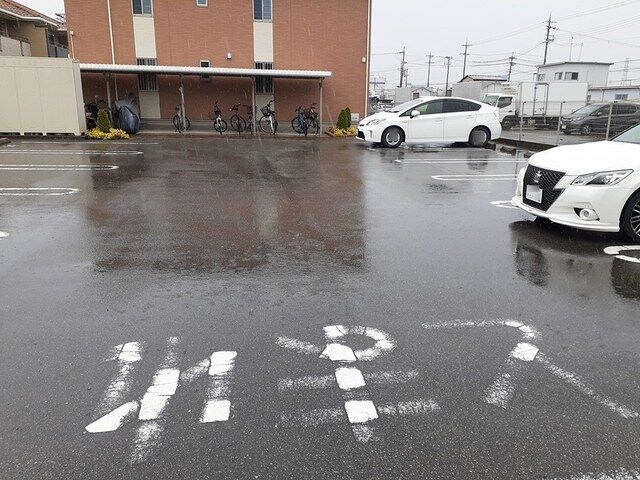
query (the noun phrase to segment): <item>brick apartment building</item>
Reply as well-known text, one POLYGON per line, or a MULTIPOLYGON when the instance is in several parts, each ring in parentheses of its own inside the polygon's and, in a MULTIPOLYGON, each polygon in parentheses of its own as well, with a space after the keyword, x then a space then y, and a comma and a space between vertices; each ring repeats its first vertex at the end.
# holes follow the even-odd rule
MULTIPOLYGON (((323 118, 325 122, 335 121, 340 110, 346 107, 363 116, 367 107, 370 34, 371 0, 65 0, 65 5, 71 55, 82 64, 149 65, 252 69, 327 71, 332 74, 323 81, 323 118)), ((230 106, 236 103, 251 104, 254 81, 244 76, 183 75, 186 111, 192 120, 210 119, 213 103, 218 100, 226 118, 230 106)), ((182 77, 157 73, 119 74, 108 77, 111 92, 120 97, 131 91, 138 97, 143 118, 172 118, 180 101, 179 86, 182 77)), ((312 79, 257 77, 255 81, 255 101, 259 108, 273 98, 281 124, 293 117, 298 105, 308 105, 319 100, 319 80, 312 79)), ((105 74, 84 72, 83 81, 84 101, 90 101, 97 95, 106 100, 105 74)))

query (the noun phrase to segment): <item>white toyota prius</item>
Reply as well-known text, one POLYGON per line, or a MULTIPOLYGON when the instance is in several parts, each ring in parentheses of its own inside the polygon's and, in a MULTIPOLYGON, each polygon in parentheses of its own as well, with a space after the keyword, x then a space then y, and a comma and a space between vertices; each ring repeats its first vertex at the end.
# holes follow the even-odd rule
POLYGON ((375 144, 380 144, 388 148, 398 148, 402 143, 411 144, 451 144, 461 142, 467 142, 476 147, 483 147, 492 139, 499 138, 502 132, 498 109, 490 105, 462 98, 448 97, 423 97, 399 105, 388 111, 377 113, 363 119, 358 125, 358 139, 375 144))
POLYGON ((604 232, 623 232, 635 242, 640 242, 640 124, 609 141, 559 147, 535 154, 530 158, 528 166, 522 169, 518 176, 517 191, 511 202, 516 206, 536 216, 546 218, 557 223, 581 229, 604 232))

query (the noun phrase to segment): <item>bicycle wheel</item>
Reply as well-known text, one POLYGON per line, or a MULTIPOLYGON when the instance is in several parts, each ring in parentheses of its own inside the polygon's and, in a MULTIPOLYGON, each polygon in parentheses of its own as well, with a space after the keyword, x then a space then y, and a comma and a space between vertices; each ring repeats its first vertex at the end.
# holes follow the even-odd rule
POLYGON ((297 116, 292 119, 291 124, 292 128, 295 132, 299 134, 303 134, 304 132, 304 127, 300 125, 299 116, 298 118, 297 116))
POLYGON ((182 131, 182 122, 180 116, 176 114, 173 118, 173 124, 177 131, 180 132, 182 131))
POLYGON ((265 133, 274 133, 271 128, 271 124, 270 119, 272 117, 268 117, 263 115, 260 119, 259 122, 259 126, 261 131, 265 133))
POLYGON ((319 122, 317 117, 315 117, 311 119, 311 122, 309 126, 313 134, 318 135, 320 131, 320 127, 319 122))
POLYGON ((189 129, 190 131, 191 125, 189 118, 185 116, 185 124, 187 132, 189 129))
POLYGON ((277 133, 278 125, 277 118, 276 120, 275 116, 272 116, 272 133, 275 135, 277 133))
POLYGON ((231 117, 230 121, 231 129, 240 133, 244 132, 246 128, 246 121, 240 116, 236 114, 231 117))
POLYGON ((215 120, 214 125, 214 129, 221 134, 227 130, 227 122, 219 118, 215 120))

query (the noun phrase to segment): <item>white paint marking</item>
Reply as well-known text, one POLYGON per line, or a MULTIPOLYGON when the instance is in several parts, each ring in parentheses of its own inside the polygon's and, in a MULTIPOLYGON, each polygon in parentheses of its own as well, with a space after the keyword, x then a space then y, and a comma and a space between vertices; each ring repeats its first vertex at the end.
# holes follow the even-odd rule
POLYGON ((539 336, 539 332, 532 327, 524 324, 522 322, 511 320, 500 320, 478 321, 468 321, 454 320, 456 321, 428 324, 422 324, 423 328, 428 330, 443 329, 470 328, 481 328, 503 326, 518 329, 522 335, 522 338, 529 340, 537 338, 539 336))
POLYGON ((220 351, 213 353, 210 357, 210 366, 209 371, 210 381, 205 400, 205 404, 200 419, 200 423, 206 423, 223 421, 227 421, 230 417, 230 412, 231 404, 229 398, 231 377, 237 355, 236 351, 220 351))
POLYGON ((519 210, 518 207, 517 207, 513 205, 511 200, 506 200, 504 201, 493 201, 492 200, 491 205, 499 208, 512 209, 519 210))
POLYGON ((537 347, 531 344, 522 342, 517 344, 517 345, 511 353, 510 356, 516 359, 521 360, 526 362, 530 362, 534 360, 539 351, 537 347))
MULTIPOLYGON (((298 378, 289 378, 279 379, 277 385, 280 392, 304 390, 316 390, 332 388, 337 386, 336 377, 329 375, 322 376, 306 376, 298 378)), ((366 373, 362 373, 366 382, 376 384, 391 384, 404 383, 416 380, 419 376, 418 371, 414 370, 408 371, 385 371, 366 373)))
POLYGON ((348 418, 351 423, 365 423, 378 418, 378 415, 375 406, 371 400, 349 400, 345 402, 345 409, 348 418))
POLYGON ((0 231, 0 239, 2 238, 6 238, 10 235, 6 232, 0 231))
POLYGON ((135 371, 137 364, 142 357, 143 346, 141 342, 131 342, 115 346, 115 351, 112 351, 107 361, 118 361, 118 371, 112 379, 106 389, 100 402, 94 413, 94 418, 99 418, 112 410, 123 401, 130 391, 132 383, 132 377, 135 371))
POLYGON ((84 428, 90 433, 99 433, 115 431, 135 415, 139 407, 139 403, 136 401, 132 401, 124 404, 88 425, 84 428))
POLYGON ((79 189, 75 188, 53 187, 4 187, 0 189, 0 196, 57 196, 79 193, 79 189))
POLYGON ((354 362, 357 360, 355 354, 351 348, 341 344, 336 343, 332 343, 327 345, 325 349, 320 356, 322 358, 326 358, 332 361, 341 362, 354 362))
POLYGON ((103 164, 85 165, 78 164, 74 165, 56 165, 34 164, 0 164, 0 170, 13 171, 102 171, 115 170, 119 169, 120 166, 103 164))
POLYGON ((500 181, 510 181, 516 179, 518 175, 512 174, 460 174, 456 175, 436 175, 431 177, 432 179, 444 181, 466 181, 470 180, 487 181, 493 180, 500 181))
POLYGON ((629 262, 634 263, 640 263, 640 258, 628 256, 619 254, 624 251, 636 251, 640 250, 640 246, 636 245, 633 246, 613 246, 605 248, 604 252, 609 255, 615 255, 618 259, 629 262))
POLYGON ((596 472, 582 473, 568 477, 558 477, 549 480, 640 480, 640 471, 636 470, 628 470, 624 468, 605 472, 596 472))
POLYGON ((177 389, 180 373, 177 367, 178 357, 176 352, 179 341, 177 337, 170 337, 167 342, 167 352, 160 368, 154 376, 153 381, 141 400, 138 418, 141 422, 136 431, 130 458, 131 463, 137 463, 145 461, 162 443, 162 436, 166 422, 163 415, 173 395, 177 389))
POLYGON ((539 353, 536 358, 546 369, 556 376, 575 388, 582 393, 590 398, 597 403, 624 418, 638 418, 640 414, 632 409, 617 403, 611 399, 595 392, 591 387, 584 383, 580 377, 553 364, 549 360, 544 354, 539 353))
POLYGON ((300 353, 314 355, 320 354, 323 350, 321 348, 313 344, 306 342, 301 341, 293 338, 283 336, 276 339, 276 343, 278 346, 299 352, 300 353))
POLYGON ((508 359, 503 368, 505 371, 502 372, 485 391, 484 402, 501 408, 506 409, 515 391, 515 385, 512 378, 516 371, 521 366, 512 359, 508 359))
POLYGON ((466 160, 462 159, 430 160, 402 160, 398 159, 394 162, 399 163, 406 165, 418 164, 484 164, 503 163, 514 164, 521 163, 525 163, 528 161, 525 159, 516 159, 512 160, 498 159, 470 159, 466 160))
POLYGON ((88 151, 66 150, 53 150, 31 149, 13 149, 11 150, 0 150, 0 154, 7 154, 14 155, 18 154, 39 155, 82 155, 84 156, 89 155, 143 155, 143 152, 139 151, 88 151))
POLYGON ((180 381, 187 383, 193 381, 200 377, 206 373, 210 366, 210 359, 208 358, 203 360, 194 366, 187 369, 180 374, 180 381))
POLYGON ((335 370, 335 375, 339 388, 343 390, 350 390, 363 387, 365 386, 365 380, 360 370, 356 368, 352 367, 340 367, 335 370))
POLYGON ((393 416, 398 415, 421 415, 435 412, 440 410, 441 408, 436 402, 430 399, 416 399, 416 400, 394 403, 385 404, 378 407, 378 412, 382 415, 389 415, 393 416))

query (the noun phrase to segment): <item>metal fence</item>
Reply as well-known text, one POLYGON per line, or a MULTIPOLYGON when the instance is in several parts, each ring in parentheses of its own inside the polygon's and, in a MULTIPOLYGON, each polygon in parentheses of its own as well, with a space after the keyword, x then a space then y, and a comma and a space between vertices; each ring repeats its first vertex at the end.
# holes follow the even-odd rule
POLYGON ((501 118, 503 125, 503 138, 514 140, 557 145, 586 142, 601 139, 608 139, 640 123, 640 99, 632 100, 588 103, 576 104, 576 102, 547 102, 543 104, 531 102, 523 102, 519 104, 511 116, 501 118))

